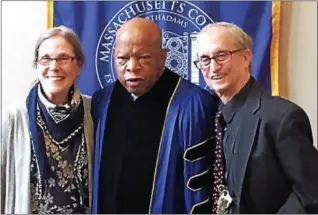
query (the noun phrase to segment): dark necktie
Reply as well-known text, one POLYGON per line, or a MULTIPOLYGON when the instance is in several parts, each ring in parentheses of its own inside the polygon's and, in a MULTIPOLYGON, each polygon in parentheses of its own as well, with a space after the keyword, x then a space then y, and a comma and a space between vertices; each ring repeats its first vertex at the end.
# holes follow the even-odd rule
POLYGON ((215 122, 216 141, 215 148, 215 160, 213 164, 213 187, 212 200, 213 204, 212 209, 212 213, 216 213, 217 209, 217 202, 221 194, 221 192, 224 188, 224 184, 225 168, 224 170, 225 165, 224 162, 222 146, 223 134, 224 129, 222 124, 223 116, 220 110, 216 115, 215 122))

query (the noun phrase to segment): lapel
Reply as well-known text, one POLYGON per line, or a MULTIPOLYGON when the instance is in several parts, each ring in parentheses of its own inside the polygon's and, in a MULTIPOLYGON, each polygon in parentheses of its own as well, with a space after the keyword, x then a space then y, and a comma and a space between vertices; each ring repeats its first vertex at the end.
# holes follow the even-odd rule
POLYGON ((115 84, 113 84, 108 87, 103 89, 103 90, 98 96, 97 100, 100 99, 102 100, 96 105, 98 106, 91 110, 97 112, 97 114, 95 114, 99 117, 97 118, 94 126, 98 126, 96 127, 95 140, 95 149, 94 158, 95 158, 93 170, 93 191, 92 196, 93 194, 92 213, 95 213, 94 214, 98 212, 98 200, 99 180, 100 164, 102 152, 104 137, 104 133, 106 125, 107 117, 107 113, 111 97, 115 84))
POLYGON ((103 89, 99 96, 101 98, 101 102, 98 103, 98 107, 95 108, 98 110, 93 110, 98 112, 98 116, 96 134, 96 141, 95 139, 96 144, 96 148, 95 152, 98 159, 98 162, 100 162, 103 144, 104 139, 104 135, 107 119, 107 114, 109 105, 113 92, 115 85, 116 84, 113 84, 108 87, 103 89))
POLYGON ((156 163, 154 172, 152 189, 151 194, 149 208, 149 214, 159 214, 170 213, 173 208, 172 204, 171 193, 175 192, 168 187, 175 186, 174 181, 170 179, 176 177, 170 173, 169 167, 175 165, 173 156, 176 148, 172 147, 174 142, 176 131, 176 123, 179 109, 177 108, 178 104, 178 95, 183 88, 183 83, 180 77, 177 84, 168 104, 167 109, 166 115, 164 120, 164 124, 158 150, 156 163))
POLYGON ((238 206, 239 208, 245 173, 246 169, 249 158, 256 138, 258 133, 259 126, 261 121, 260 116, 256 115, 257 111, 261 108, 261 99, 263 91, 262 90, 255 81, 254 81, 242 110, 242 114, 240 114, 241 120, 240 126, 237 130, 237 133, 234 145, 238 145, 234 149, 234 154, 235 154, 233 162, 235 166, 235 171, 237 174, 238 185, 239 189, 237 194, 238 206))

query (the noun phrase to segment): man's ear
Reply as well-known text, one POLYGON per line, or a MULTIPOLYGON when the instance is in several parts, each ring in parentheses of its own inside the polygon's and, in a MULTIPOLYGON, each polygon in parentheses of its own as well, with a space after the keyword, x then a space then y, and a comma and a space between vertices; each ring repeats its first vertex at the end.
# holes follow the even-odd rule
POLYGON ((252 61, 252 51, 250 49, 246 49, 245 51, 244 60, 244 64, 247 66, 245 67, 249 67, 251 65, 252 61))
POLYGON ((162 50, 162 58, 164 63, 163 67, 165 65, 167 57, 167 51, 164 47, 162 50))

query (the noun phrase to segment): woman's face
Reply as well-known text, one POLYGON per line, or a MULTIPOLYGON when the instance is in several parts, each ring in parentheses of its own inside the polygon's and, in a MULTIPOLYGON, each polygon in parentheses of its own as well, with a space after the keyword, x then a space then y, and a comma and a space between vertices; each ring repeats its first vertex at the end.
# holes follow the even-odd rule
POLYGON ((47 97, 52 103, 59 104, 63 104, 67 102, 69 89, 73 84, 80 73, 82 69, 81 63, 77 61, 77 58, 74 54, 73 48, 71 44, 61 36, 55 36, 45 40, 40 46, 38 50, 38 57, 36 67, 38 77, 40 81, 42 87, 47 97))

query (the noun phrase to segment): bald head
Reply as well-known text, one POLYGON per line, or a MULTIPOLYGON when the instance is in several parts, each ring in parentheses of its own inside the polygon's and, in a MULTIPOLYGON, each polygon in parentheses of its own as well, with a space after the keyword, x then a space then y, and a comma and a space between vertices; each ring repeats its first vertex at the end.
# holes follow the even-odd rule
POLYGON ((116 37, 116 43, 113 52, 115 59, 115 66, 117 73, 118 79, 123 86, 127 89, 127 91, 136 95, 141 96, 149 91, 159 79, 165 67, 166 51, 162 47, 161 31, 155 23, 149 20, 142 18, 134 18, 123 25, 118 31, 116 37))
POLYGON ((161 49, 162 44, 162 40, 161 31, 158 25, 152 21, 149 20, 144 18, 141 18, 137 17, 139 18, 134 18, 128 21, 123 25, 121 27, 117 32, 116 37, 116 43, 121 40, 123 39, 127 39, 127 37, 131 37, 137 40, 139 40, 148 41, 157 46, 161 49))

